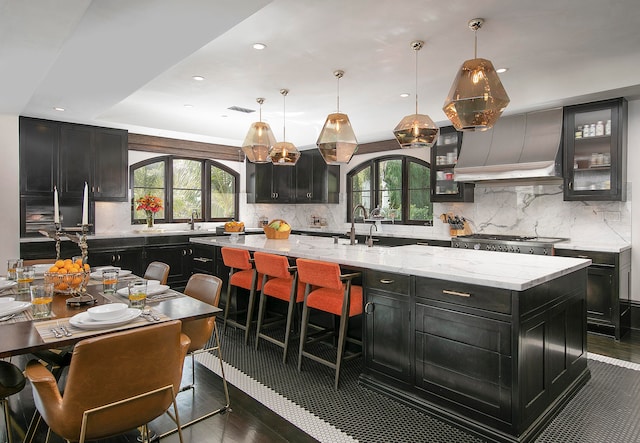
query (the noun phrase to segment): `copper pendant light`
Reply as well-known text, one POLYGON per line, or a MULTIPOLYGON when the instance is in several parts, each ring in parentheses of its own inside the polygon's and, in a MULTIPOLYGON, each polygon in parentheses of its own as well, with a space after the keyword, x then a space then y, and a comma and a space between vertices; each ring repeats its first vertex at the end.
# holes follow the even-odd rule
POLYGON ((491 61, 477 57, 477 30, 482 27, 484 20, 480 18, 469 20, 468 25, 475 33, 474 59, 465 61, 458 72, 444 105, 443 110, 456 129, 462 131, 487 130, 494 125, 510 101, 508 96, 491 61))
POLYGON ((333 73, 338 80, 337 109, 336 113, 329 114, 321 131, 316 144, 322 156, 327 164, 347 164, 358 150, 358 144, 354 133, 347 115, 339 112, 339 79, 343 77, 344 71, 338 70, 333 73))
POLYGON ((262 105, 266 99, 262 98, 255 99, 260 106, 260 121, 253 123, 248 132, 242 145, 242 150, 250 162, 257 163, 268 163, 271 161, 269 157, 269 151, 276 142, 275 138, 269 125, 262 121, 261 113, 262 105))
POLYGON ((295 146, 294 144, 286 141, 286 97, 289 91, 288 89, 281 89, 280 92, 283 97, 283 141, 277 143, 270 149, 269 154, 271 161, 274 165, 285 165, 294 166, 298 160, 301 154, 295 146))
POLYGON ((393 133, 401 148, 431 148, 435 143, 437 139, 439 131, 438 127, 428 115, 420 114, 418 112, 418 52, 424 45, 423 41, 416 40, 411 43, 411 47, 415 52, 416 56, 415 65, 415 84, 416 88, 415 99, 415 114, 405 116, 395 128, 393 133))

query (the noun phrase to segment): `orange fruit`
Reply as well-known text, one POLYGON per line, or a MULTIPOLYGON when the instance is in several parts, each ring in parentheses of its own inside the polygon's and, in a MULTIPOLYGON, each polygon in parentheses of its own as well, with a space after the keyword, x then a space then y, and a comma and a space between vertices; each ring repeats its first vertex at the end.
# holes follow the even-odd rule
POLYGON ((50 272, 54 273, 58 271, 58 267, 54 265, 55 266, 50 267, 48 271, 49 272, 50 272))
POLYGON ((55 285, 56 289, 63 291, 68 289, 68 284, 63 282, 59 282, 56 286, 55 285))
POLYGON ((88 264, 84 264, 84 270, 88 272, 89 270, 90 272, 90 265, 88 264))
POLYGON ((54 267, 60 268, 64 267, 64 261, 62 260, 57 260, 54 265, 56 266, 54 267))
POLYGON ((75 262, 75 264, 79 267, 83 266, 82 259, 77 259, 75 262))
POLYGON ((65 268, 64 267, 60 268, 57 272, 60 274, 67 274, 68 272, 69 271, 65 268))
POLYGON ((72 287, 76 287, 80 285, 81 284, 83 280, 82 277, 74 277, 71 282, 72 287))

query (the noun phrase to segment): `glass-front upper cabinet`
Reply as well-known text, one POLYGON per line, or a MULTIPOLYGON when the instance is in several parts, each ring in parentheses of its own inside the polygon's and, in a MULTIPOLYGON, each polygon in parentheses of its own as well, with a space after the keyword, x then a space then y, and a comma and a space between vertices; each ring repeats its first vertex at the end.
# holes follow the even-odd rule
POLYGON ((605 200, 624 201, 626 197, 626 143, 627 101, 623 98, 566 107, 564 113, 564 200, 605 200))
POLYGON ((436 202, 473 202, 474 196, 474 185, 469 183, 463 183, 454 181, 454 168, 457 162, 462 142, 462 133, 455 130, 452 126, 440 128, 440 132, 437 142, 431 149, 431 201, 436 202))

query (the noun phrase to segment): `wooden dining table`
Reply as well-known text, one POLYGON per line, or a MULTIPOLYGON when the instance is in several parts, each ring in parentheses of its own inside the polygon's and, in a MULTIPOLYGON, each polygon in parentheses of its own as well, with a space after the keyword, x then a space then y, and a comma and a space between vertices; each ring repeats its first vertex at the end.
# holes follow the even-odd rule
MULTIPOLYGON (((55 294, 53 298, 51 319, 38 320, 30 318, 29 312, 24 312, 20 322, 15 318, 0 323, 0 358, 30 353, 41 350, 63 348, 71 346, 87 337, 101 335, 119 330, 150 325, 158 321, 175 320, 187 321, 215 316, 223 310, 173 290, 175 296, 153 298, 149 297, 146 307, 150 308, 158 320, 148 317, 148 321, 137 320, 134 324, 126 324, 118 327, 90 330, 78 330, 70 327, 71 335, 53 340, 49 337, 43 338, 42 326, 46 324, 61 324, 68 327, 70 318, 94 306, 119 301, 127 302, 127 299, 116 294, 109 295, 102 293, 102 283, 95 280, 90 280, 85 291, 96 299, 95 303, 89 305, 75 306, 68 305, 67 300, 73 295, 55 294)), ((29 301, 29 294, 20 294, 15 286, 4 290, 0 293, 0 297, 9 296, 13 297, 17 300, 29 301)), ((118 288, 124 288, 133 276, 128 279, 123 279, 118 283, 118 288)), ((33 284, 39 284, 37 279, 33 284)))

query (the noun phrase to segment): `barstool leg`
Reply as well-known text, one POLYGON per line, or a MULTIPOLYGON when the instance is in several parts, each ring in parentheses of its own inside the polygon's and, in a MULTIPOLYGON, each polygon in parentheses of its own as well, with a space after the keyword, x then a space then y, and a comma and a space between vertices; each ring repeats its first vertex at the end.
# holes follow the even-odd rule
POLYGON ((230 282, 232 273, 232 271, 229 276, 229 281, 227 285, 227 292, 226 296, 225 309, 223 327, 223 334, 226 334, 227 321, 230 309, 231 298, 231 294, 232 286, 230 282))
POLYGON ((2 400, 5 421, 5 425, 7 434, 8 442, 12 443, 12 436, 10 419, 8 403, 8 398, 4 398, 0 400, 1 402, 2 400))
POLYGON ((247 316, 245 328, 245 341, 244 339, 245 347, 248 343, 249 333, 252 320, 253 313, 255 300, 255 295, 257 291, 257 282, 258 276, 257 272, 254 268, 250 293, 247 312, 247 316))
POLYGON ((348 322, 349 318, 348 315, 342 315, 340 321, 336 363, 336 369, 334 385, 334 389, 338 391, 339 378, 342 360, 343 355, 346 342, 346 337, 348 322))
POLYGON ((301 370, 302 360, 303 356, 305 341, 306 341, 308 320, 309 316, 309 309, 306 302, 306 296, 305 301, 303 306, 302 319, 300 338, 299 352, 298 359, 298 364, 297 368, 299 373, 301 370))
MULTIPOLYGON (((258 350, 259 341, 263 320, 265 307, 266 305, 266 300, 267 296, 261 291, 259 302, 259 306, 257 322, 256 339, 254 350, 258 350)), ((263 288, 264 286, 264 280, 263 282, 263 288)))
POLYGON ((294 311, 296 306, 297 292, 297 274, 293 280, 288 307, 286 324, 284 344, 283 359, 283 364, 286 364, 291 330, 294 311))

